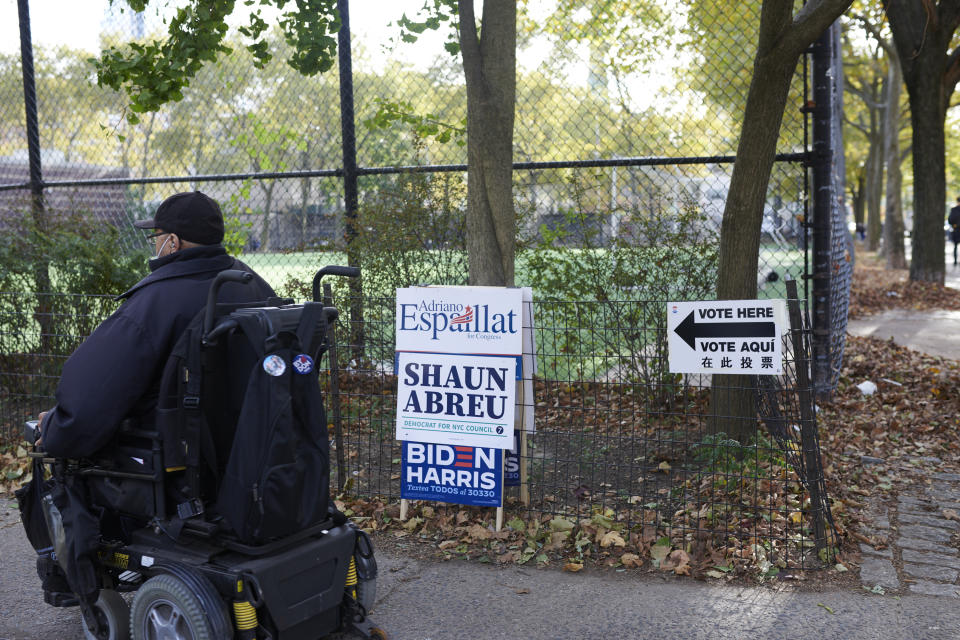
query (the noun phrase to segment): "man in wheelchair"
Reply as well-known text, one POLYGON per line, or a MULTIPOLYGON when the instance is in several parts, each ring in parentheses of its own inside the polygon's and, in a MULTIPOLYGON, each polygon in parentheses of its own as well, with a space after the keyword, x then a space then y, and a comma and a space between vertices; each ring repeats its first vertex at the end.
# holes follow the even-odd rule
MULTIPOLYGON (((46 601, 55 606, 80 605, 86 635, 95 638, 316 638, 347 625, 367 637, 385 637, 364 618, 374 599, 376 566, 369 538, 338 513, 329 501, 329 445, 316 365, 326 348, 336 310, 312 301, 299 306, 276 298, 266 283, 222 250, 223 221, 215 202, 198 192, 173 195, 160 206, 154 219, 137 225, 157 229, 152 273, 122 296, 126 302, 67 360, 56 396, 58 405, 43 415, 37 428, 33 480, 17 493, 26 531, 35 548, 46 601), (121 592, 136 592, 129 607, 121 592)), ((354 269, 329 267, 317 274, 314 289, 323 272, 357 276, 354 269)))

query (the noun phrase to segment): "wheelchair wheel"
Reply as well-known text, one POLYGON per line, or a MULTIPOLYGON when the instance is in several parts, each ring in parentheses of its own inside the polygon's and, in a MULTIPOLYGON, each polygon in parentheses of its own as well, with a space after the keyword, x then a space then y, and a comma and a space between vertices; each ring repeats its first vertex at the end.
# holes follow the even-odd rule
POLYGON ((104 589, 100 591, 98 600, 92 605, 102 631, 96 634, 83 622, 84 635, 86 640, 129 640, 130 610, 125 600, 114 590, 104 589))
POLYGON ((173 575, 161 574, 150 579, 141 586, 134 598, 130 616, 130 629, 133 640, 216 640, 211 622, 198 596, 181 580, 173 575))
POLYGON ((360 580, 357 584, 357 600, 363 607, 365 612, 369 612, 373 606, 376 598, 376 578, 365 580, 360 580))

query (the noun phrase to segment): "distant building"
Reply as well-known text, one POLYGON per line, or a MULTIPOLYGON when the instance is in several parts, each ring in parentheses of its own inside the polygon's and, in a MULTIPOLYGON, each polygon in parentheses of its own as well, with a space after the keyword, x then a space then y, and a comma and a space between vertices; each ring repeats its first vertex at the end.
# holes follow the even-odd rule
MULTIPOLYGON (((113 225, 124 232, 130 228, 131 216, 127 208, 128 184, 90 186, 47 186, 44 190, 44 199, 47 211, 52 215, 79 214, 113 225)), ((66 160, 61 152, 54 150, 44 150, 41 157, 42 176, 45 183, 63 181, 99 179, 121 179, 130 177, 127 169, 66 160)), ((6 156, 0 156, 0 186, 29 183, 29 165, 27 151, 20 151, 6 156)), ((30 192, 28 187, 0 191, 0 227, 18 210, 25 211, 30 205, 30 192)))

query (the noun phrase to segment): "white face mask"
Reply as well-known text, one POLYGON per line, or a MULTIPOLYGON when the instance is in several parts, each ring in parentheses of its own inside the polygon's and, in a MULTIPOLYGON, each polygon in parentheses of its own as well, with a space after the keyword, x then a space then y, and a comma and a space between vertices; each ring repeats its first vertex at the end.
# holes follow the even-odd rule
POLYGON ((173 236, 168 233, 167 237, 157 250, 155 254, 152 258, 154 260, 160 258, 163 250, 170 239, 173 236))

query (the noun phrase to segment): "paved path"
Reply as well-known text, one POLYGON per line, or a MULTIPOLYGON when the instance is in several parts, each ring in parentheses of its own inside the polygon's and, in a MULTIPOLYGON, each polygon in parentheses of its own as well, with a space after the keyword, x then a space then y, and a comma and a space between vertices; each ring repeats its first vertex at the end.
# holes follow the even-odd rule
POLYGON ((900 492, 895 501, 883 502, 880 497, 868 504, 864 514, 868 522, 867 536, 879 543, 875 546, 861 543, 860 547, 863 557, 860 576, 864 587, 877 590, 915 593, 954 599, 960 598, 960 551, 957 543, 960 524, 960 474, 934 472, 929 475, 927 484, 912 486, 900 492))
MULTIPOLYGON (((886 340, 892 338, 896 344, 929 354, 942 356, 960 361, 960 311, 915 311, 898 309, 883 312, 849 322, 847 331, 853 335, 874 337, 886 340)), ((960 290, 960 268, 952 266, 952 252, 947 259, 945 286, 960 290)))
MULTIPOLYGON (((690 640, 842 638, 846 640, 956 640, 960 623, 960 607, 942 597, 931 597, 918 590, 904 590, 900 595, 871 593, 859 588, 816 591, 783 583, 766 586, 739 586, 674 578, 637 571, 585 571, 577 574, 515 566, 500 568, 465 562, 421 562, 402 556, 379 552, 378 596, 370 618, 389 633, 391 640, 543 640, 642 639, 665 638, 690 640)), ((33 570, 34 555, 19 525, 14 504, 0 498, 0 640, 82 640, 78 610, 56 609, 42 603, 39 582, 33 570)))
MULTIPOLYGON (((863 558, 860 577, 865 588, 902 593, 916 593, 953 598, 959 597, 960 550, 960 475, 932 472, 927 485, 915 485, 901 491, 895 502, 885 503, 878 498, 866 508, 870 521, 869 538, 887 543, 878 545, 879 549, 861 543, 863 558)), ((849 322, 848 331, 853 335, 892 339, 897 344, 929 354, 960 360, 960 312, 892 310, 849 322)), ((952 245, 948 244, 946 285, 960 290, 960 268, 952 266, 952 245)), ((896 475, 898 463, 863 457, 864 464, 887 464, 896 475)), ((937 459, 927 459, 920 462, 935 468, 937 459)))
POLYGON ((873 337, 885 340, 892 339, 896 344, 926 353, 960 361, 960 311, 935 310, 931 311, 916 311, 896 309, 849 321, 848 332, 854 336, 873 337))

